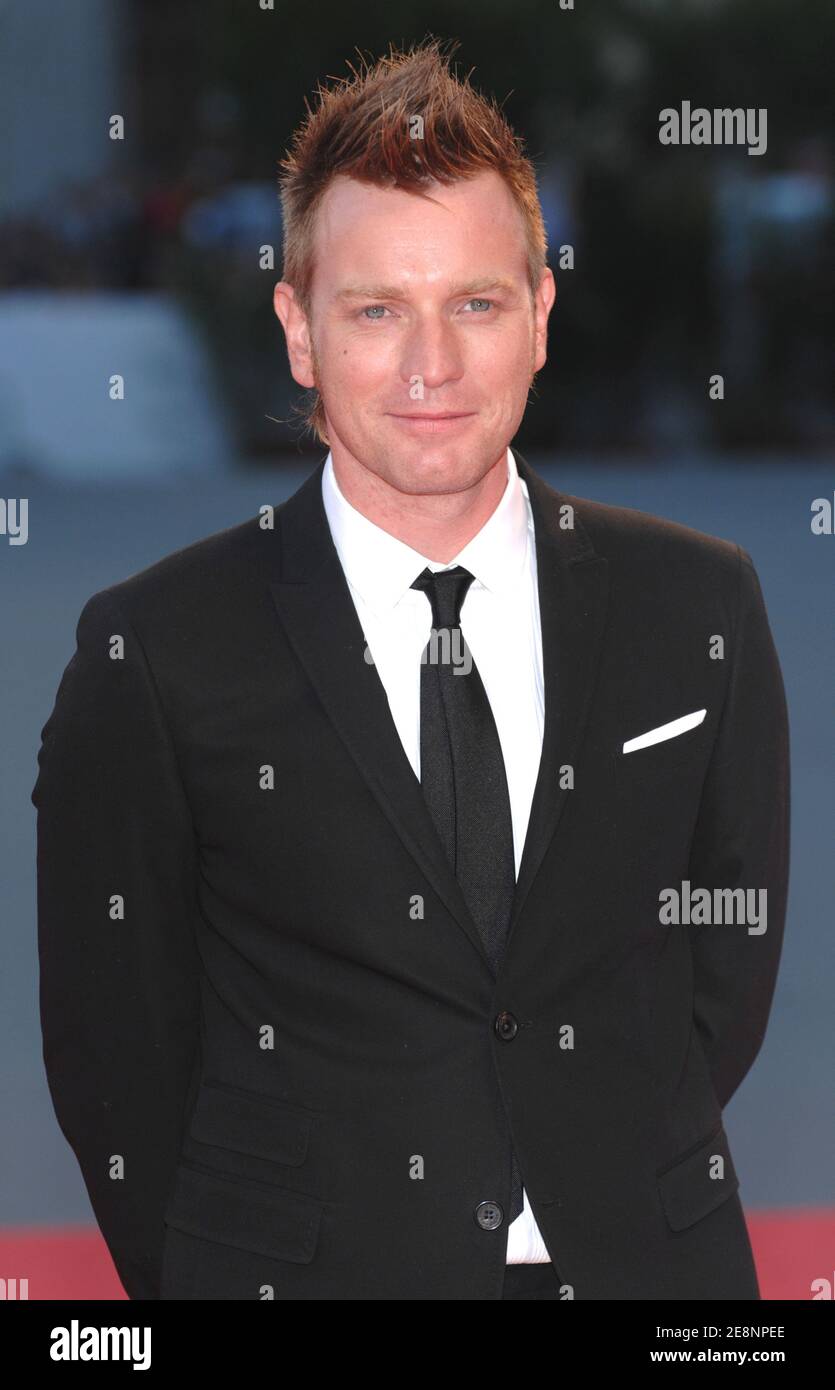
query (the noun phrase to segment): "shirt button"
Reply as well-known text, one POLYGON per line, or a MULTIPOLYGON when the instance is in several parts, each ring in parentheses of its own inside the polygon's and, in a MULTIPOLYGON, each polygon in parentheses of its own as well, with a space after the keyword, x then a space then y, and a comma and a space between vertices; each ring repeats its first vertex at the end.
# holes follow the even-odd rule
POLYGON ((518 1029, 518 1024, 513 1014, 507 1011, 503 1011, 499 1013, 494 1021, 494 1030, 498 1038, 504 1041, 512 1040, 516 1036, 518 1029))
POLYGON ((503 1223, 503 1209, 498 1203, 490 1201, 483 1201, 475 1208, 475 1218, 479 1226, 485 1230, 495 1230, 503 1223))

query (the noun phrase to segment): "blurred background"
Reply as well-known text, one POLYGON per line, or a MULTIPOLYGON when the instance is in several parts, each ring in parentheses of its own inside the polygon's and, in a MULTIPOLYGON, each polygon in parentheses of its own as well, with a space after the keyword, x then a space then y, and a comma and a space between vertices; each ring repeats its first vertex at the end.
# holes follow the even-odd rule
POLYGON ((342 5, 320 0, 313 23, 302 6, 263 9, 249 0, 76 0, 72 7, 1 0, 3 141, 0 156, 2 336, 23 351, 0 399, 0 460, 36 466, 83 445, 31 421, 21 385, 43 337, 54 345, 47 385, 56 422, 68 408, 79 425, 95 405, 83 399, 84 369, 101 349, 133 378, 121 410, 106 408, 85 454, 88 471, 117 439, 123 459, 156 450, 171 463, 189 450, 194 430, 212 452, 227 444, 251 461, 298 445, 300 428, 269 291, 280 274, 281 221, 276 184, 276 163, 319 80, 346 75, 346 61, 433 33, 460 40, 459 67, 501 102, 535 162, 555 272, 561 247, 573 247, 573 268, 562 269, 551 353, 518 440, 521 448, 664 452, 685 448, 820 450, 835 439, 832 384, 835 271, 831 58, 835 47, 835 8, 825 0, 578 0, 573 12, 539 0, 342 5), (737 147, 661 145, 658 112, 685 99, 695 106, 768 109, 768 141, 762 156, 737 147), (733 383, 719 409, 708 397, 705 383, 717 371, 733 383), (84 341, 84 360, 67 374, 66 354, 84 341), (112 139, 112 114, 124 118, 124 134, 112 139))
POLYGON ((832 523, 812 529, 820 497, 834 505, 835 134, 831 79, 835 9, 828 0, 610 0, 455 0, 291 6, 259 0, 80 0, 58 8, 44 0, 0 0, 0 587, 2 778, 0 860, 4 908, 0 1083, 5 1121, 0 1166, 0 1278, 29 1275, 29 1297, 121 1297, 121 1289, 93 1224, 79 1170, 55 1123, 43 1076, 37 1008, 33 788, 38 746, 86 598, 175 549, 285 499, 325 454, 304 431, 271 296, 282 269, 277 164, 319 81, 348 75, 347 64, 432 35, 460 41, 456 67, 502 103, 536 167, 558 289, 549 352, 515 443, 546 480, 565 491, 654 512, 738 542, 751 552, 762 582, 790 702, 793 768, 793 870, 784 960, 766 1046, 726 1116, 765 1297, 809 1298, 813 1278, 835 1279, 833 1048, 832 692, 834 687, 832 523), (766 109, 768 147, 661 145, 658 113, 687 101, 702 107, 766 109), (712 400, 709 383, 721 373, 725 397, 712 400))

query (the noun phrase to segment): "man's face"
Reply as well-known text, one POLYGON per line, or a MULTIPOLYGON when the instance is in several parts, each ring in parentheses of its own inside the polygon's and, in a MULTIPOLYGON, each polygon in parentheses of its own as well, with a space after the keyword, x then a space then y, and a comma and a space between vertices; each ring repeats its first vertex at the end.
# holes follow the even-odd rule
POLYGON ((546 270, 534 302, 530 295, 523 219, 504 181, 491 170, 471 179, 428 188, 432 200, 396 189, 383 189, 340 176, 329 186, 317 213, 310 320, 285 302, 284 320, 292 371, 299 384, 318 387, 324 403, 329 438, 335 459, 346 454, 403 493, 457 492, 472 486, 502 457, 522 418, 532 377, 545 361, 547 316, 554 298, 553 276, 546 270))

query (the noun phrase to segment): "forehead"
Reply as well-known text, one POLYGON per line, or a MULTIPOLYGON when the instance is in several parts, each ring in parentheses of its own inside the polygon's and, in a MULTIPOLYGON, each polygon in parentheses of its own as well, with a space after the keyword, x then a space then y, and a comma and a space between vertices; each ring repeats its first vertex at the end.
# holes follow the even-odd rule
POLYGON ((527 272, 527 248, 523 216, 504 180, 493 170, 484 170, 473 177, 446 185, 435 183, 426 187, 427 197, 396 188, 384 188, 340 175, 331 182, 318 208, 314 237, 314 283, 333 290, 345 278, 368 273, 386 279, 441 280, 445 275, 476 274, 482 266, 524 278, 527 272))

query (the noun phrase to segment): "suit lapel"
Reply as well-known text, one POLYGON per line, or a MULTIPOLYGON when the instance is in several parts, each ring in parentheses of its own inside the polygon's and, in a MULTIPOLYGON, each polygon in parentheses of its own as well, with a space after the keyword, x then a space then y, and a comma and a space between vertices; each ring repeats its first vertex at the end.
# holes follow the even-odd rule
POLYGON ((555 492, 535 473, 514 448, 519 476, 527 483, 535 527, 543 659, 545 709, 542 752, 512 909, 511 935, 558 825, 569 790, 561 785, 560 768, 567 765, 577 771, 602 645, 608 598, 608 564, 597 555, 573 505, 576 501, 555 492))
POLYGON ((289 640, 321 702, 375 798, 439 896, 487 964, 481 938, 448 861, 426 805, 420 785, 399 738, 376 666, 365 661, 365 638, 330 531, 320 492, 324 460, 293 497, 280 507, 282 572, 280 579, 269 585, 289 640))
MULTIPOLYGON (((281 572, 269 586, 287 637, 327 713, 379 805, 453 917, 490 968, 479 933, 440 843, 419 783, 401 743, 376 667, 365 660, 366 642, 328 524, 320 491, 324 460, 299 490, 279 508, 281 572)), ((560 497, 539 478, 514 449, 519 472, 528 486, 534 518, 543 645, 545 708, 543 748, 514 902, 512 931, 558 823, 566 793, 559 786, 558 766, 568 763, 576 767, 605 617, 605 561, 596 558, 576 516, 574 530, 560 528, 560 497)))

